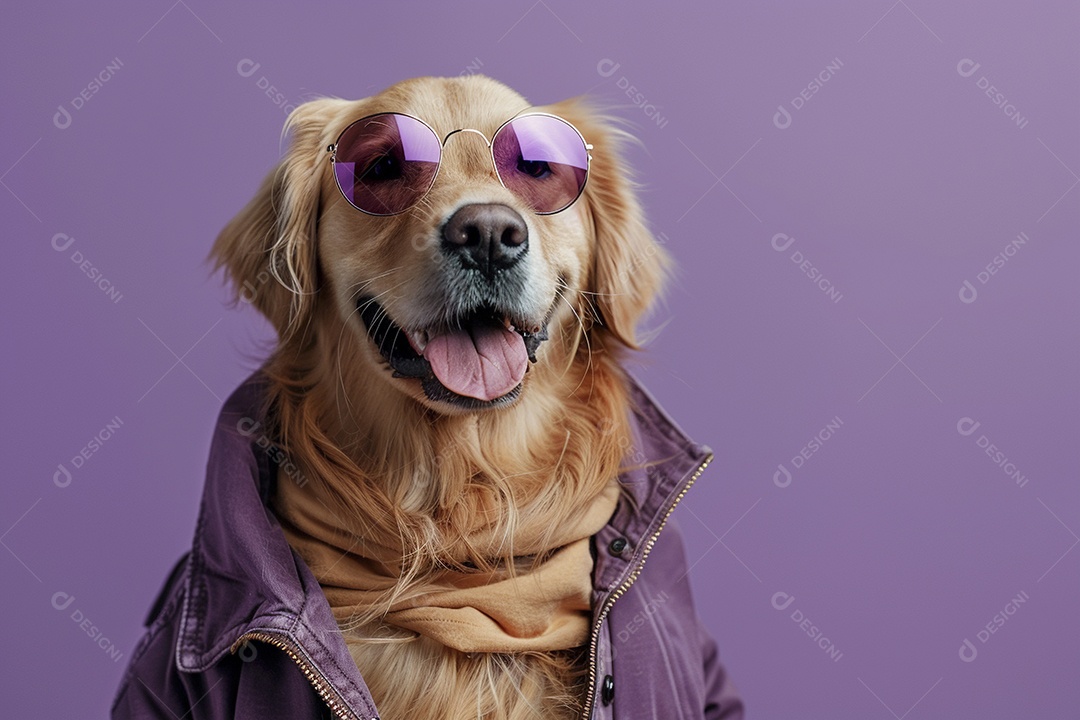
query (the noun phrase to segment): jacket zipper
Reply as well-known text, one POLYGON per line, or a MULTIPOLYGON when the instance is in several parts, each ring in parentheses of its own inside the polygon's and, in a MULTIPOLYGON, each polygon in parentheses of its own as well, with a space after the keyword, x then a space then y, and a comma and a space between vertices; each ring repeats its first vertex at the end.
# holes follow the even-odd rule
POLYGON ((232 645, 230 650, 234 655, 245 641, 252 640, 263 642, 271 645, 285 652, 297 665, 311 684, 319 696, 329 707, 336 716, 342 720, 363 720, 355 715, 350 711, 341 697, 321 673, 309 663, 303 656, 303 652, 298 645, 279 634, 256 631, 252 631, 243 634, 232 645))
POLYGON ((675 498, 665 513, 656 531, 649 537, 644 546, 644 551, 641 559, 626 580, 610 594, 603 604, 592 629, 589 652, 589 684, 586 698, 584 720, 591 718, 595 701, 596 671, 596 659, 600 629, 612 606, 636 580, 640 574, 659 535, 673 511, 713 459, 714 455, 710 453, 691 475, 689 480, 675 498))

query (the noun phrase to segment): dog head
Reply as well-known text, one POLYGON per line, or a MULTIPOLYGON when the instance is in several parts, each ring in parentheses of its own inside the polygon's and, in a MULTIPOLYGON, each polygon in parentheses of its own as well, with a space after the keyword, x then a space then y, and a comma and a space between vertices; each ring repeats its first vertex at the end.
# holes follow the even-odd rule
POLYGON ((440 413, 454 414, 512 405, 543 374, 586 353, 637 347, 635 325, 657 294, 667 265, 666 255, 647 230, 618 149, 626 135, 579 100, 537 108, 505 86, 484 76, 410 79, 364 100, 318 99, 298 107, 288 119, 289 149, 246 208, 224 228, 211 255, 232 276, 239 298, 252 302, 271 322, 279 335, 279 353, 328 339, 336 345, 339 361, 357 365, 367 377, 440 413), (336 183, 330 150, 344 129, 359 119, 388 111, 423 120, 442 144, 441 164, 430 191, 407 211, 387 216, 368 215, 352 206, 336 183), (592 147, 586 185, 575 203, 555 214, 539 214, 500 181, 488 143, 501 124, 524 111, 550 113, 571 123, 592 147))

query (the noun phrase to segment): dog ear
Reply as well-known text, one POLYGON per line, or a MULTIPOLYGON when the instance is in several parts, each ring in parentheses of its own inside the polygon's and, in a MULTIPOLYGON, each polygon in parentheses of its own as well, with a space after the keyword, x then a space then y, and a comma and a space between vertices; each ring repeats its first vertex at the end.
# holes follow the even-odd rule
POLYGON ((595 246, 587 289, 593 310, 593 331, 608 335, 626 348, 640 349, 636 325, 660 293, 672 267, 670 257, 648 228, 635 193, 636 186, 623 156, 624 147, 635 140, 629 133, 617 126, 617 120, 598 111, 581 98, 566 101, 551 107, 551 112, 570 121, 592 146, 589 176, 580 202, 584 202, 587 222, 591 223, 595 246))
POLYGON ((233 281, 236 302, 252 303, 271 322, 283 342, 308 323, 317 289, 316 228, 320 203, 321 165, 328 162, 326 148, 334 139, 325 137, 330 121, 346 101, 326 98, 303 103, 289 115, 282 134, 291 136, 287 151, 278 164, 264 179, 255 196, 225 227, 216 239, 210 255, 215 271, 224 268, 233 281))

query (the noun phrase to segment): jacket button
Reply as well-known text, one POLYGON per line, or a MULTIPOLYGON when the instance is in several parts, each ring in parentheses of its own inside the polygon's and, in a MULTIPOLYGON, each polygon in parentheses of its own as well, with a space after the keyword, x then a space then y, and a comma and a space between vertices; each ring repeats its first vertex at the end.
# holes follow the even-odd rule
POLYGON ((613 700, 615 691, 614 684, 614 680, 612 675, 608 674, 603 678, 601 689, 601 699, 604 706, 610 705, 613 700))
POLYGON ((628 545, 627 539, 619 537, 611 541, 608 548, 613 555, 621 555, 628 545))

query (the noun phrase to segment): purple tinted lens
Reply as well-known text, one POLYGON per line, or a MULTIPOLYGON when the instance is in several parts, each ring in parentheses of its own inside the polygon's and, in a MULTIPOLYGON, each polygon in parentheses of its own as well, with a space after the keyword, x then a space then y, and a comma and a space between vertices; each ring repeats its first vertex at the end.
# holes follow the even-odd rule
POLYGON ((504 185, 521 198, 537 213, 548 214, 563 210, 577 199, 585 185, 589 158, 586 146, 579 133, 566 121, 547 115, 523 115, 509 122, 498 131, 492 143, 493 154, 498 174, 504 185))
POLYGON ((346 199, 355 207, 370 214, 391 215, 403 212, 412 206, 430 189, 437 171, 441 154, 441 144, 433 131, 419 120, 395 113, 384 113, 359 120, 345 129, 339 139, 335 149, 334 171, 337 184, 346 199))

